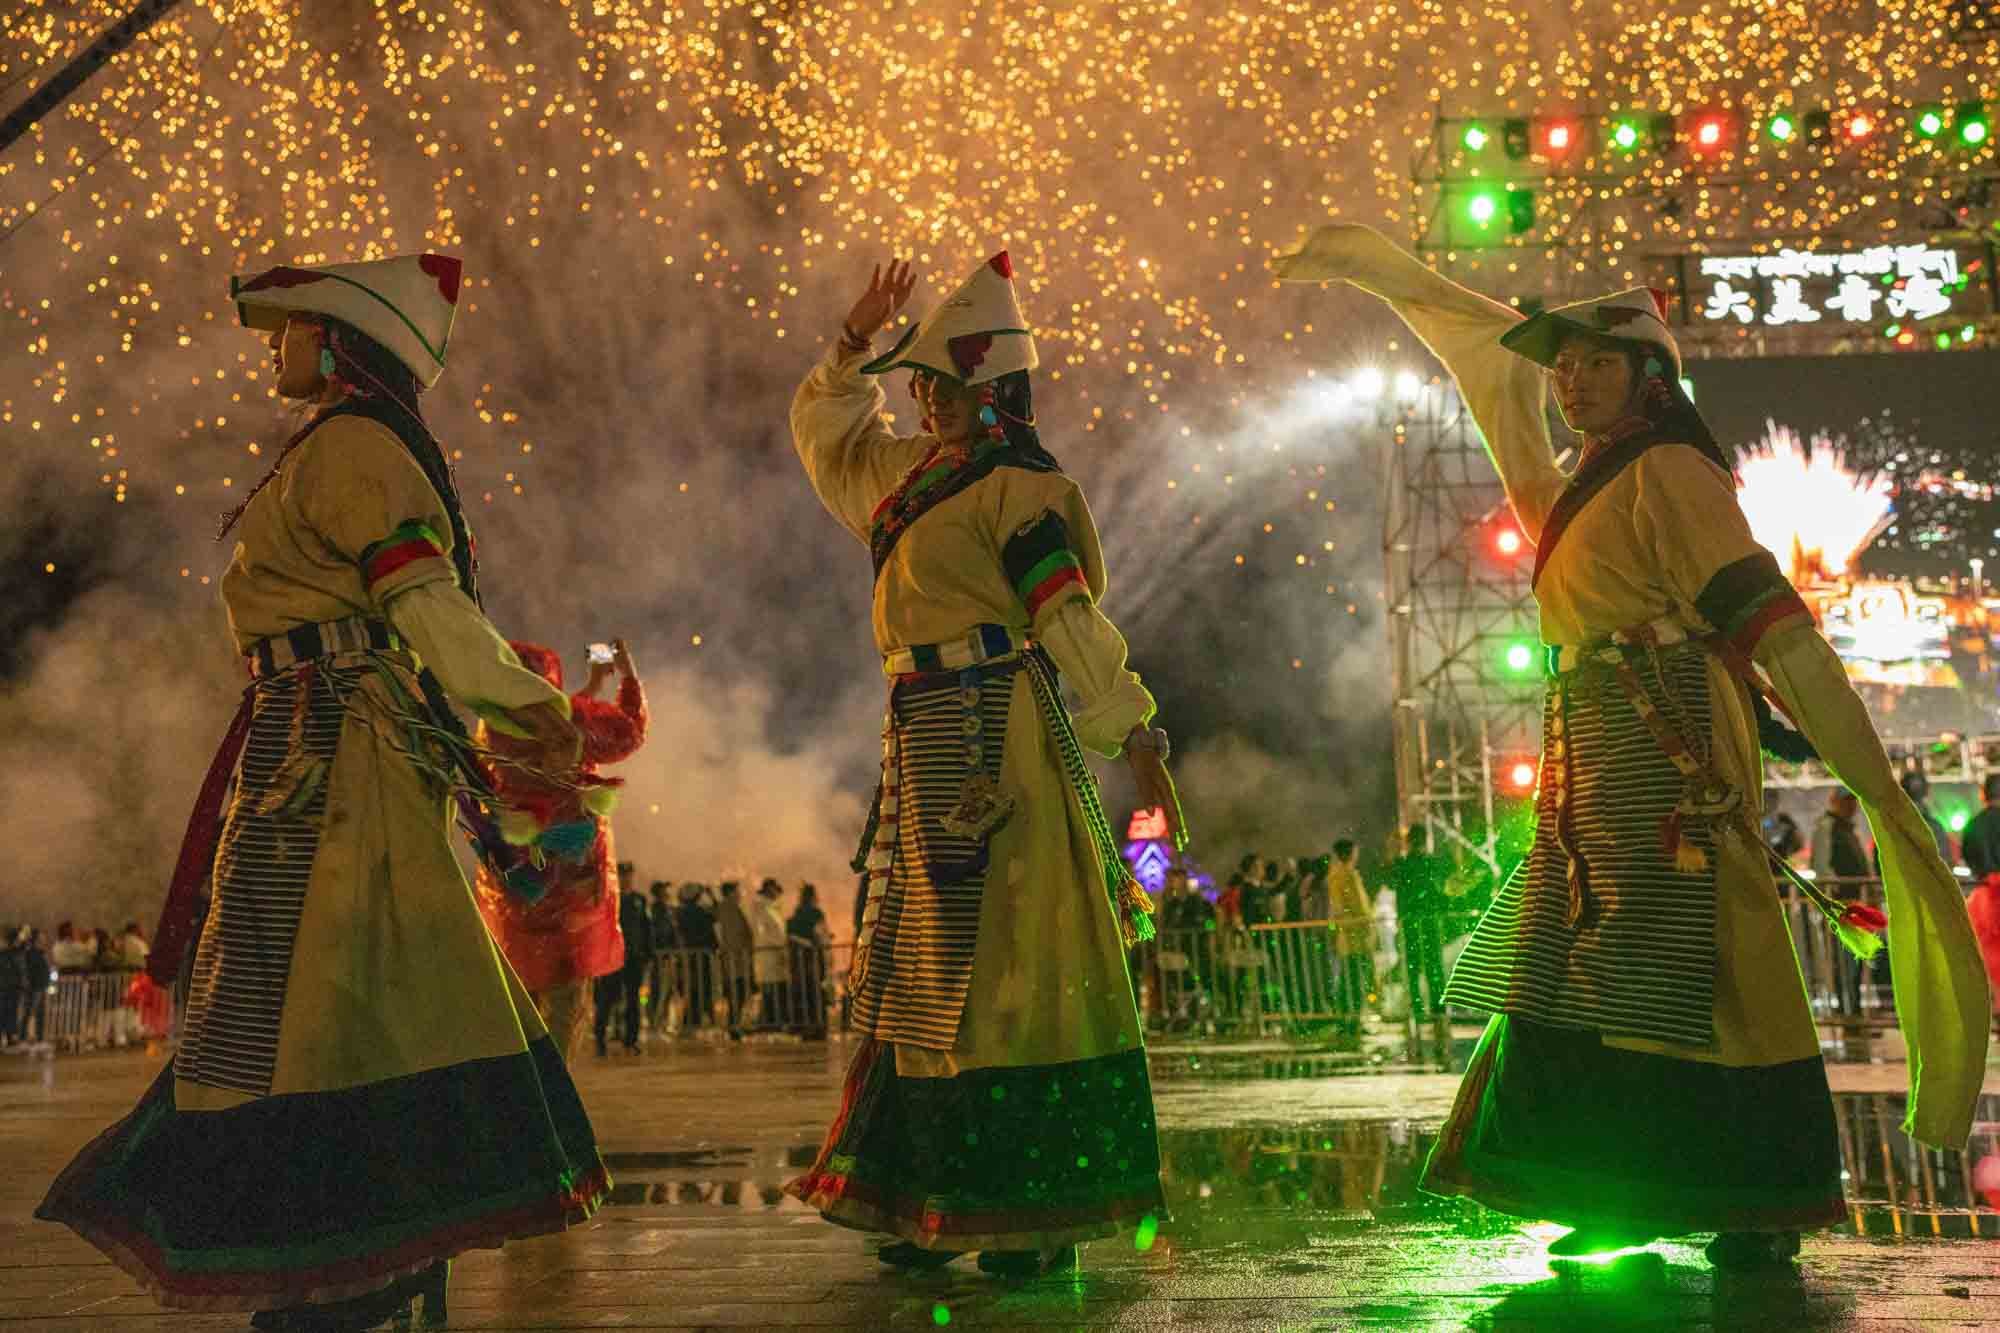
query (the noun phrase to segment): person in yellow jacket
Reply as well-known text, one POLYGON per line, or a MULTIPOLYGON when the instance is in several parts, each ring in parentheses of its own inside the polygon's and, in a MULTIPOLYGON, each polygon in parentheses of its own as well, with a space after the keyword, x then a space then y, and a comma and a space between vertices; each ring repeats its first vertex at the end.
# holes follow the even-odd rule
POLYGON ((197 889, 212 882, 214 899, 195 946, 185 1023, 175 1055, 134 1111, 95 1139, 55 1181, 36 1216, 70 1225, 167 1306, 202 1311, 253 1310, 257 1327, 372 1328, 420 1299, 426 1323, 443 1324, 448 1260, 461 1251, 562 1229, 587 1218, 609 1190, 605 1167, 562 1057, 481 919, 451 847, 448 806, 469 785, 467 737, 443 701, 449 695, 573 771, 579 743, 566 696, 523 665, 480 610, 470 538, 446 457, 422 417, 417 396, 441 375, 460 285, 459 260, 427 254, 350 264, 274 268, 231 284, 242 321, 271 335, 279 394, 315 408, 223 530, 237 538, 220 594, 251 685, 199 799, 149 965, 162 985, 173 981, 187 952, 197 889))
POLYGON ((884 1263, 929 1268, 976 1249, 982 1269, 1011 1276, 1074 1267, 1077 1243, 1157 1220, 1164 1211, 1146 1056, 1124 952, 1152 906, 1124 866, 1081 752, 1126 757, 1145 805, 1164 806, 1176 832, 1181 827, 1153 699, 1127 665, 1126 643, 1098 608, 1106 577, 1094 522, 1080 490, 1041 445, 1028 383, 1036 352, 1002 251, 889 351, 870 359, 869 343, 912 290, 907 264, 877 271, 833 345, 797 391, 790 420, 797 453, 824 507, 873 555, 873 631, 891 687, 866 899, 850 983, 854 1026, 864 1035, 817 1163, 789 1189, 838 1224, 885 1233, 884 1263), (900 437, 887 427, 879 375, 909 368, 925 429, 900 437), (1057 671, 1082 702, 1073 713, 1058 690, 1057 671))
POLYGON ((1425 1188, 1575 1228, 1550 1248, 1556 1256, 1599 1253, 1675 1234, 1717 1232, 1707 1254, 1719 1267, 1788 1261, 1801 1233, 1844 1216, 1834 1119, 1816 1033, 1760 832, 1761 743, 1798 744, 1764 706, 1767 691, 1863 804, 1880 841, 1898 1014, 1910 1051, 1909 1133, 1934 1147, 1964 1144, 1985 1064, 1984 986, 1966 910, 1921 816, 1902 791, 1859 697, 1771 554, 1757 545, 1735 499, 1730 464, 1680 386, 1681 362, 1660 295, 1643 288, 1523 317, 1431 271, 1369 228, 1326 226, 1272 265, 1288 281, 1344 280, 1385 300, 1450 370, 1483 435, 1522 529, 1536 547, 1535 587, 1548 670, 1536 832, 1530 856, 1497 896, 1456 965, 1447 993, 1453 1003, 1494 1013, 1426 1170, 1425 1188), (1559 468, 1543 416, 1547 385, 1583 446, 1574 471, 1559 468))

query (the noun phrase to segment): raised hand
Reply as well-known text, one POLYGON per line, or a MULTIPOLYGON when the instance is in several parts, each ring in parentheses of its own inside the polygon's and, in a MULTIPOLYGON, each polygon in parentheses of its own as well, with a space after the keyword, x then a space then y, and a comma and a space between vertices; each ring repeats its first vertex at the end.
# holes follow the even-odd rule
POLYGON ((873 337, 905 304, 913 291, 916 279, 909 262, 892 260, 885 271, 882 265, 876 264, 868 287, 849 312, 845 324, 847 331, 864 341, 873 337))

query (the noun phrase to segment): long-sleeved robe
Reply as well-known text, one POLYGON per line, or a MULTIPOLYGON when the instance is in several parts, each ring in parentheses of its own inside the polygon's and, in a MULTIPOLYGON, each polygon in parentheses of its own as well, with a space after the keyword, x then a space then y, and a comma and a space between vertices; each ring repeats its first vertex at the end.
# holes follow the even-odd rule
MULTIPOLYGON (((893 870, 871 890, 886 907, 867 919, 869 988, 857 998, 858 1021, 872 1037, 850 1074, 849 1103, 886 1108, 871 1123, 837 1120, 818 1166, 793 1188, 837 1222, 893 1232, 923 1245, 960 1249, 1056 1246, 1132 1224, 1161 1206, 1142 1037, 1100 843, 1092 828, 1090 777, 1060 731, 1100 754, 1117 755, 1129 730, 1154 716, 1155 703, 1126 664, 1126 644, 1098 608, 1106 580, 1095 527, 1079 489, 1060 472, 1002 465, 923 513, 899 538, 874 580, 873 630, 886 661, 908 648, 959 644, 981 624, 1036 643, 1082 701, 1066 721, 1052 716, 1041 669, 1014 652, 1000 671, 905 677, 892 694, 889 726, 901 745, 884 791, 901 788, 893 870), (944 839, 922 788, 968 737, 1015 811, 972 855, 973 871, 947 869, 944 839), (966 1147, 981 1131, 889 1147, 915 1123, 971 1115, 993 1121, 978 1150, 966 1147), (1019 1103, 1030 1087, 1037 1097, 1067 1093, 1070 1114, 1052 1117, 1019 1103), (981 739, 986 719, 1001 727, 998 765, 981 739)), ((812 370, 795 397, 790 420, 799 458, 828 512, 865 543, 878 507, 938 446, 931 436, 897 437, 884 421, 880 382, 858 372, 866 356, 835 348, 812 370)))
POLYGON ((245 653, 302 627, 371 622, 392 628, 402 647, 329 652, 260 676, 246 706, 247 736, 213 864, 214 901, 197 948, 184 1034, 173 1062, 136 1111, 100 1136, 58 1179, 37 1215, 77 1228, 167 1304, 194 1309, 258 1309, 358 1295, 460 1250, 556 1229, 590 1214, 607 1185, 586 1115, 529 999, 487 933, 450 846, 447 779, 436 761, 411 759, 419 660, 461 701, 490 714, 564 700, 518 659, 456 584, 449 523, 438 495, 391 429, 356 412, 324 420, 282 460, 276 477, 248 504, 221 591, 237 647, 245 653))
MULTIPOLYGON (((1697 1037, 1636 1036, 1631 987, 1619 1005, 1577 981, 1595 979, 1612 989, 1660 961, 1630 938, 1594 959, 1597 972, 1576 963, 1613 933, 1591 921, 1568 937, 1515 923, 1549 918, 1548 884, 1515 882, 1480 928, 1504 964, 1509 931, 1543 946, 1541 979, 1525 961, 1506 974, 1521 1003, 1503 1002, 1430 1171, 1427 1186, 1574 1222, 1622 1222, 1684 1230, 1809 1224, 1838 1217, 1840 1197, 1817 1040, 1774 884, 1757 832, 1762 770, 1749 692, 1717 652, 1695 662, 1682 649, 1675 690, 1707 724, 1688 738, 1742 803, 1707 843, 1709 890, 1695 898, 1652 837, 1596 849, 1591 876, 1632 886, 1627 901, 1645 909, 1668 881, 1706 906, 1713 953, 1694 965, 1709 990, 1697 1037), (1601 1085, 1680 1088, 1679 1096, 1616 1106, 1569 1096, 1606 1126, 1627 1110, 1652 1122, 1624 1144, 1590 1141, 1589 1117, 1546 1114, 1592 1069, 1601 1085), (1673 1152, 1707 1151, 1717 1139, 1724 1145, 1755 1142, 1755 1152, 1709 1152, 1710 1172, 1692 1178, 1670 1161, 1673 1152), (1734 1116, 1759 1118, 1757 1132, 1716 1135, 1734 1116), (1781 1103, 1798 1117, 1789 1123, 1771 1113, 1781 1103), (1601 1148, 1597 1181, 1584 1169, 1601 1148)), ((1912 1054, 1910 1131, 1926 1143, 1960 1144, 1967 1133, 1984 1057, 1984 1029, 1966 1000, 1978 961, 1950 873, 1937 859, 1921 817, 1901 792, 1874 730, 1838 661, 1743 520, 1730 476, 1691 442, 1650 446, 1577 509, 1534 585, 1545 644, 1586 650, 1642 626, 1670 624, 1693 639, 1719 637, 1766 672, 1780 701, 1867 809, 1881 839, 1899 1012, 1912 1054)), ((1538 544, 1572 476, 1558 467, 1547 433, 1542 368, 1499 345, 1520 315, 1442 278, 1365 227, 1325 227, 1277 269, 1297 280, 1343 279, 1386 300, 1448 367, 1479 426, 1525 536, 1538 544)), ((1615 825, 1619 791, 1573 782, 1579 821, 1615 825)), ((1558 837, 1545 789, 1537 841, 1558 837)), ((1635 725, 1632 754, 1658 742, 1635 725)), ((1544 752, 1544 787, 1559 756, 1544 752)), ((1478 933, 1459 967, 1477 958, 1478 933)))

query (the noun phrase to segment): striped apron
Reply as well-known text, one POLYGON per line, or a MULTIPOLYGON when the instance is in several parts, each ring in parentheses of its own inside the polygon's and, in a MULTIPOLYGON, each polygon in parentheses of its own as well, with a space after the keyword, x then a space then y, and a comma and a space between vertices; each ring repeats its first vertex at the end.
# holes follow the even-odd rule
MULTIPOLYGON (((1453 972, 1445 997, 1455 1005, 1614 1036, 1700 1047, 1712 1043, 1717 836, 1723 824, 1741 814, 1742 793, 1712 793, 1709 804, 1690 803, 1689 759, 1663 749, 1661 719, 1692 746, 1706 746, 1713 733, 1707 648, 1697 641, 1584 651, 1552 650, 1543 717, 1542 769, 1533 846, 1481 920, 1453 972)), ((1711 772, 1710 755, 1695 754, 1698 767, 1711 772)))
POLYGON ((255 681, 246 700, 247 721, 233 796, 221 827, 213 863, 213 902, 196 949, 185 1030, 174 1064, 179 1079, 262 1097, 270 1092, 294 947, 324 823, 332 765, 348 715, 344 698, 374 666, 369 655, 400 647, 385 627, 345 620, 301 630, 315 636, 305 648, 281 639, 260 641, 246 657, 255 681))

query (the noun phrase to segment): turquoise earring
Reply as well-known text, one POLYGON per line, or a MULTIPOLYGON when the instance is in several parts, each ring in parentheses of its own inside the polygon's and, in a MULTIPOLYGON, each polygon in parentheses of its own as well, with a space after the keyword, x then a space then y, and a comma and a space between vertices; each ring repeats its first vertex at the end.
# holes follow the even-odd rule
POLYGON ((320 350, 318 365, 319 372, 323 378, 330 378, 334 375, 336 367, 334 357, 330 349, 324 347, 320 350))

